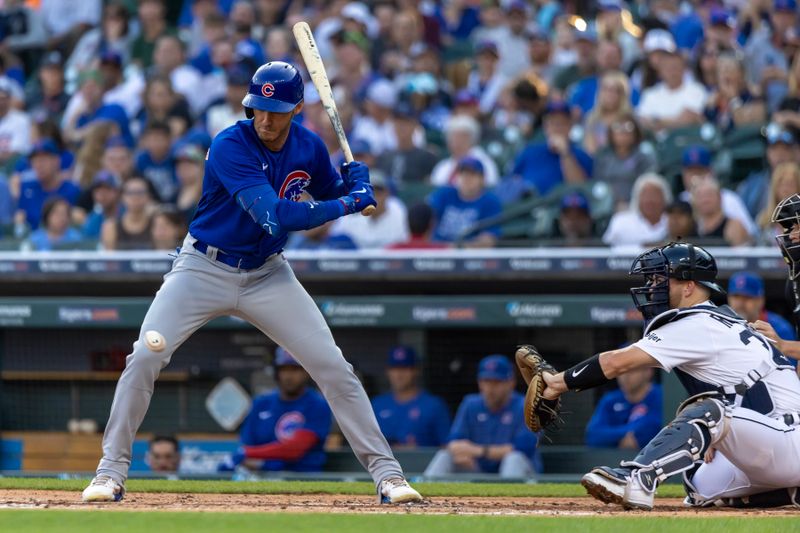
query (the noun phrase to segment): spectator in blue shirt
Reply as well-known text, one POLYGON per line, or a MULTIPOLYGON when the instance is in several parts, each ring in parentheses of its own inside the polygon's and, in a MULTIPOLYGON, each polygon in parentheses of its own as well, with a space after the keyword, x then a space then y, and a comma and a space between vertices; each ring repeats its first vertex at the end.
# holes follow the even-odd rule
MULTIPOLYGON (((728 291, 728 303, 734 311, 751 323, 761 320, 769 323, 781 339, 789 341, 796 341, 795 330, 786 319, 779 315, 765 309, 765 295, 763 279, 759 275, 752 272, 741 271, 733 274, 729 280, 728 291)), ((798 360, 789 358, 795 367, 798 360)))
POLYGON ((105 170, 100 170, 94 177, 91 188, 91 192, 93 203, 93 209, 87 216, 82 228, 83 236, 89 239, 99 239, 102 225, 105 220, 115 220, 120 214, 121 209, 120 198, 120 190, 121 184, 119 178, 110 172, 105 170))
POLYGON ((602 396, 586 429, 586 445, 593 447, 600 447, 630 449, 638 449, 653 438, 662 428, 662 390, 660 385, 652 383, 653 368, 641 368, 621 375, 616 379, 620 389, 606 393, 602 396))
POLYGON ((60 151, 54 142, 48 138, 36 143, 29 156, 32 168, 22 173, 20 180, 20 191, 17 206, 16 222, 26 222, 31 230, 38 229, 41 218, 42 206, 47 198, 57 195, 65 199, 73 206, 80 195, 80 189, 73 182, 64 179, 60 171, 60 151))
POLYGON ((589 179, 592 173, 592 158, 576 144, 569 140, 569 134, 572 127, 572 120, 569 105, 564 102, 552 101, 546 107, 544 122, 546 141, 529 145, 519 155, 514 163, 513 174, 521 177, 532 185, 540 195, 545 195, 562 183, 579 184, 589 179))
POLYGON ((28 240, 33 250, 48 251, 58 247, 67 247, 82 240, 80 232, 74 228, 70 227, 70 202, 59 196, 51 196, 45 202, 42 208, 42 218, 40 227, 31 233, 28 240))
POLYGON ((502 207, 499 199, 492 192, 485 190, 484 166, 477 158, 465 157, 457 164, 456 186, 442 186, 431 194, 428 202, 436 214, 437 222, 433 235, 435 241, 454 242, 462 238, 465 247, 493 247, 500 234, 500 226, 494 226, 481 230, 475 235, 468 235, 467 232, 480 221, 493 217, 501 213, 502 207))
POLYGON ((395 447, 437 447, 446 444, 450 425, 450 417, 447 407, 441 399, 421 389, 418 383, 419 372, 415 352, 411 347, 399 346, 390 349, 386 372, 391 392, 375 397, 372 401, 372 406, 381 429, 389 444, 395 447))
POLYGON ((171 152, 171 139, 169 126, 163 122, 151 122, 146 126, 142 136, 141 143, 142 149, 136 157, 135 162, 136 173, 144 177, 153 187, 161 202, 168 203, 174 202, 177 196, 179 184, 175 174, 175 164, 171 152))
POLYGON ((460 405, 448 438, 448 448, 438 451, 425 471, 425 477, 438 477, 458 472, 497 473, 503 478, 529 477, 541 469, 541 460, 537 450, 537 435, 529 431, 524 422, 524 397, 515 391, 516 377, 511 361, 503 355, 490 355, 480 361, 478 373, 478 386, 481 393, 467 395, 460 405))
POLYGON ((325 462, 324 445, 331 426, 331 410, 321 394, 308 387, 309 376, 291 354, 281 347, 277 347, 274 363, 278 390, 256 397, 253 401, 252 407, 240 430, 242 448, 227 462, 222 464, 219 470, 230 470, 242 463, 249 468, 265 471, 302 471, 309 472, 320 471, 325 462))

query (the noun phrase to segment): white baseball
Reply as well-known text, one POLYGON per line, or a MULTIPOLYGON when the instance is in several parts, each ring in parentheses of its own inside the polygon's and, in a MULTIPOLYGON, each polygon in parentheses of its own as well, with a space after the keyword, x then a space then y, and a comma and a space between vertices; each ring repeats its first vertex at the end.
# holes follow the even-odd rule
POLYGON ((152 351, 156 352, 160 352, 164 350, 166 346, 166 341, 163 335, 158 332, 154 330, 150 330, 145 332, 144 336, 144 340, 147 347, 152 351))

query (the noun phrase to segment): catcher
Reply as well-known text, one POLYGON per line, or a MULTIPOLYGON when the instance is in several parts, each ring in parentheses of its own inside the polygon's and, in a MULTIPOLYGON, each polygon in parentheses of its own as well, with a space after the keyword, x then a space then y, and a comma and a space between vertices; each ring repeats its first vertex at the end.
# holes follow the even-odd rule
MULTIPOLYGON (((581 483, 594 498, 629 508, 651 510, 658 485, 671 476, 683 474, 688 494, 687 504, 703 505, 800 485, 800 462, 784 460, 800 455, 800 431, 796 430, 800 408, 800 384, 788 360, 765 338, 726 306, 716 307, 710 300, 711 294, 724 292, 716 282, 717 268, 714 258, 705 249, 683 242, 651 249, 635 259, 630 274, 644 276, 645 285, 630 289, 636 306, 645 318, 644 338, 625 348, 598 354, 559 374, 530 345, 519 347, 515 357, 529 386, 525 408, 526 423, 533 432, 553 425, 559 420, 560 396, 567 391, 579 391, 598 386, 623 373, 642 367, 658 367, 675 372, 691 397, 682 403, 674 420, 662 430, 630 461, 622 461, 620 468, 597 467, 583 477, 581 483)), ((790 499, 779 504, 798 504, 793 492, 790 499)))

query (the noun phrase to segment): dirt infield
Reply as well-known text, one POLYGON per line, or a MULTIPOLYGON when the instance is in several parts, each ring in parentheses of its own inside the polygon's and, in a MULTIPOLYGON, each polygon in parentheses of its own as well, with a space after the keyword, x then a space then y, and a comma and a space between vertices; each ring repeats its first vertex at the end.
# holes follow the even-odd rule
POLYGON ((645 515, 650 516, 723 516, 762 515, 767 516, 798 515, 798 510, 789 508, 750 511, 718 508, 697 510, 686 508, 679 499, 660 499, 654 512, 627 511, 586 498, 441 497, 431 498, 422 504, 395 506, 378 505, 374 497, 319 494, 280 495, 129 493, 123 502, 111 504, 86 504, 80 501, 79 492, 31 490, 0 490, 0 508, 59 509, 87 510, 93 508, 113 510, 236 512, 348 513, 382 513, 486 515, 591 516, 645 515))

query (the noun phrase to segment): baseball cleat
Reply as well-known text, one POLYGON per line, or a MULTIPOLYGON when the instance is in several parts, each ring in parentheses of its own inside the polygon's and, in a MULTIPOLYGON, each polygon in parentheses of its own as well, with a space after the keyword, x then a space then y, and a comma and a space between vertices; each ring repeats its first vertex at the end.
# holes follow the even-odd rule
POLYGON ((404 478, 400 477, 393 477, 382 480, 379 486, 378 495, 380 504, 393 504, 417 502, 421 502, 422 498, 420 494, 410 486, 404 478))
POLYGON ((627 509, 636 509, 649 511, 653 509, 655 493, 657 486, 657 481, 653 470, 636 470, 631 473, 631 476, 625 490, 625 494, 623 498, 623 506, 627 509))
POLYGON ((108 475, 97 475, 91 482, 89 486, 85 488, 82 494, 82 500, 85 502, 116 502, 123 499, 125 491, 124 486, 118 483, 108 475))
POLYGON ((603 466, 601 467, 596 467, 582 477, 581 483, 586 489, 588 494, 606 504, 611 504, 624 505, 624 497, 629 478, 629 472, 603 466))

